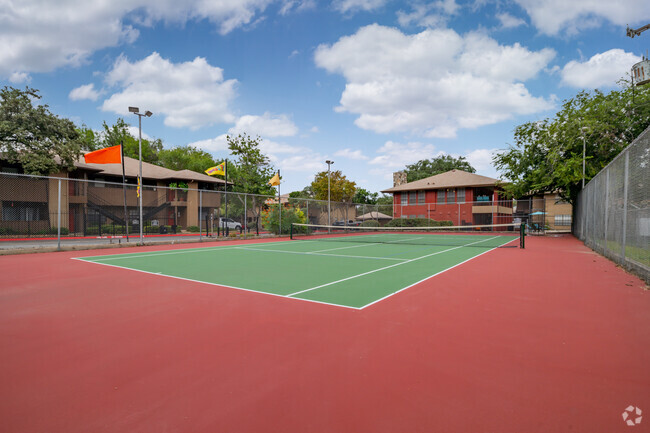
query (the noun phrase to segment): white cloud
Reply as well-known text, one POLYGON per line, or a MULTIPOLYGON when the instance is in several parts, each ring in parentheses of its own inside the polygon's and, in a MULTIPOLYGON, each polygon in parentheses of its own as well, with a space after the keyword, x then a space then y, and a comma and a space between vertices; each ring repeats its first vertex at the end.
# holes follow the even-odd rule
POLYGON ((377 150, 380 155, 372 159, 368 164, 375 165, 381 165, 383 170, 401 169, 405 166, 416 162, 423 159, 430 159, 443 153, 441 152, 435 152, 435 145, 418 142, 400 143, 391 141, 387 141, 382 147, 377 150))
POLYGON ((551 101, 531 95, 522 82, 535 77, 556 54, 551 48, 533 52, 518 44, 502 45, 484 34, 472 33, 462 36, 450 29, 430 29, 414 35, 407 35, 396 29, 377 25, 360 28, 354 35, 343 37, 333 45, 320 45, 315 52, 315 63, 330 72, 342 74, 348 80, 336 111, 359 114, 354 123, 361 128, 381 133, 408 132, 428 137, 453 138, 459 128, 474 128, 503 121, 515 115, 530 114, 552 108, 551 101))
POLYGON ((501 22, 501 28, 508 29, 515 28, 526 24, 525 20, 514 16, 508 13, 501 13, 496 15, 497 19, 501 22))
POLYGON ((386 4, 387 0, 334 0, 333 7, 337 10, 342 13, 361 11, 372 11, 378 9, 382 7, 386 4))
POLYGON ((104 101, 101 109, 128 116, 128 106, 136 106, 143 110, 150 110, 156 115, 163 115, 165 125, 173 127, 188 127, 195 129, 199 127, 216 123, 231 123, 235 121, 235 116, 231 114, 229 105, 235 94, 236 80, 224 80, 222 69, 209 65, 204 58, 197 57, 193 61, 175 64, 155 53, 142 60, 132 63, 123 56, 118 59, 106 78, 107 84, 120 86, 122 90, 104 101))
POLYGON ((397 12, 398 22, 402 27, 408 27, 413 25, 421 27, 431 28, 445 26, 449 18, 457 13, 459 7, 455 0, 441 0, 436 2, 426 3, 416 3, 411 5, 412 12, 405 12, 401 10, 397 12))
POLYGON ((605 1, 600 0, 515 0, 530 16, 532 24, 543 33, 549 35, 555 35, 563 31, 570 33, 575 33, 581 30, 598 26, 604 21, 608 21, 614 24, 621 26, 644 23, 650 18, 650 2, 646 0, 605 1))
POLYGON ((293 136, 297 134, 298 130, 297 126, 290 120, 288 116, 283 114, 279 115, 273 115, 267 112, 261 116, 253 115, 247 115, 241 116, 233 127, 228 130, 230 134, 235 134, 245 133, 252 136, 258 135, 266 137, 282 137, 293 136))
POLYGON ((496 171, 492 164, 492 159, 494 155, 499 149, 476 149, 468 152, 464 155, 467 160, 470 164, 473 167, 480 173, 485 175, 494 177, 496 175, 496 171))
MULTIPOLYGON (((139 137, 140 131, 138 126, 128 126, 128 131, 130 135, 136 139, 140 138, 139 137)), ((145 133, 147 132, 142 131, 142 138, 146 140, 152 140, 152 137, 149 135, 145 133)))
POLYGON ((345 158, 355 160, 365 160, 369 159, 368 157, 363 154, 361 150, 353 150, 349 148, 345 148, 334 153, 335 156, 339 156, 345 158))
POLYGON ((3 0, 0 4, 0 46, 6 47, 0 51, 0 77, 8 77, 15 73, 38 72, 48 72, 63 66, 78 66, 84 63, 92 53, 100 49, 133 42, 140 35, 136 26, 150 26, 160 21, 182 25, 188 21, 207 19, 215 24, 221 34, 225 34, 237 28, 252 22, 274 0, 224 0, 220 1, 194 0, 179 1, 173 0, 160 0, 153 3, 147 0, 95 0, 82 2, 70 0, 3 0))
POLYGON ((27 73, 23 72, 13 72, 9 77, 9 81, 14 84, 27 83, 31 81, 31 77, 27 73))
POLYGON ((72 90, 69 94, 69 99, 74 101, 81 100, 88 100, 95 101, 99 98, 100 93, 94 89, 94 84, 90 84, 82 85, 72 90))
POLYGON ((226 141, 227 134, 222 134, 217 137, 209 139, 202 140, 190 143, 187 145, 204 150, 211 153, 215 153, 229 150, 228 149, 227 140, 226 141))
POLYGON ((612 87, 616 85, 616 81, 624 77, 629 71, 632 65, 641 61, 641 57, 636 56, 621 49, 612 49, 602 53, 596 54, 585 62, 573 61, 568 62, 561 71, 562 83, 566 85, 578 88, 585 88, 612 87))

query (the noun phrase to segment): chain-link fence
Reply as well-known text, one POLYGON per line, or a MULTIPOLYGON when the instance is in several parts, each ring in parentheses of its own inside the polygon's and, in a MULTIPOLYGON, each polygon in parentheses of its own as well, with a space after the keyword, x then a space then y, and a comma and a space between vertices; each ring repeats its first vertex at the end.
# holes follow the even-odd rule
POLYGON ((589 247, 642 276, 646 281, 650 280, 650 129, 649 127, 630 145, 588 183, 578 196, 575 211, 575 223, 573 229, 574 234, 589 247))
POLYGON ((152 238, 156 236, 189 235, 214 238, 223 236, 243 238, 290 233, 292 223, 345 226, 392 226, 483 225, 525 222, 532 233, 568 228, 571 223, 571 211, 563 208, 556 199, 494 200, 490 198, 469 203, 463 200, 425 203, 419 195, 404 204, 401 196, 394 204, 359 204, 283 196, 279 207, 278 197, 228 192, 216 189, 213 184, 198 184, 198 188, 176 187, 160 183, 156 185, 147 184, 147 178, 142 188, 142 227, 140 227, 140 209, 138 189, 132 178, 126 184, 96 180, 31 176, 12 173, 0 173, 0 239, 77 238, 85 237, 96 238, 140 239, 140 234, 152 238))

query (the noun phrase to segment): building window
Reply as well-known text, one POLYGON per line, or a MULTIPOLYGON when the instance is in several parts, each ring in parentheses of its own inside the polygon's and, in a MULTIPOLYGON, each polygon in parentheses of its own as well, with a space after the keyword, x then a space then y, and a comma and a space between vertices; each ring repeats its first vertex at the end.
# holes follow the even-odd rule
POLYGON ((2 205, 2 219, 5 221, 32 221, 47 220, 47 205, 43 203, 23 202, 15 202, 5 201, 2 205))
POLYGON ((460 203, 465 203, 465 188, 459 188, 457 191, 457 202, 460 203))
POLYGON ((406 192, 402 192, 404 193, 401 193, 401 204, 402 206, 406 206, 408 203, 408 196, 406 192))
POLYGON ((424 204, 424 199, 425 195, 424 191, 418 191, 418 204, 424 204))
POLYGON ((409 193, 410 197, 409 198, 409 203, 412 204, 416 204, 417 202, 417 193, 414 191, 413 191, 409 193))
POLYGON ((445 190, 441 190, 443 189, 437 191, 437 203, 440 204, 444 204, 445 202, 445 190))
POLYGON ((557 226, 571 226, 571 219, 572 221, 571 215, 555 215, 554 222, 556 227, 557 226))
POLYGON ((455 189, 452 188, 447 190, 447 203, 455 203, 455 189))

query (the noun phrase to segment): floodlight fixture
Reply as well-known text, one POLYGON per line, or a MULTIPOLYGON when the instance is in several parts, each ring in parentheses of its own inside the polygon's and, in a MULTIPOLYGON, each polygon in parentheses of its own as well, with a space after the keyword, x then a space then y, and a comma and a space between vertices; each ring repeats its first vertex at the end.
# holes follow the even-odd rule
POLYGON ((137 107, 131 107, 131 106, 128 108, 129 112, 137 114, 139 113, 139 108, 137 107))

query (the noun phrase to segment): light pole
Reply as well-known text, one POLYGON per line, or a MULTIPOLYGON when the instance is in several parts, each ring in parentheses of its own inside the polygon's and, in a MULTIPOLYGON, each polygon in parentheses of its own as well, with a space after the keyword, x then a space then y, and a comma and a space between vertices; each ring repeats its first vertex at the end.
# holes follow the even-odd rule
MULTIPOLYGON (((327 159, 326 163, 328 164, 328 226, 331 226, 331 203, 330 196, 331 198, 330 191, 330 166, 335 162, 327 159)), ((329 227, 328 230, 330 230, 329 227)))
POLYGON ((140 244, 143 244, 143 212, 142 199, 143 193, 142 170, 142 154, 141 143, 142 133, 141 122, 142 116, 149 117, 154 113, 147 111, 143 114, 139 112, 139 107, 129 107, 129 112, 136 114, 139 118, 139 177, 138 181, 139 193, 139 220, 140 240, 140 244))

